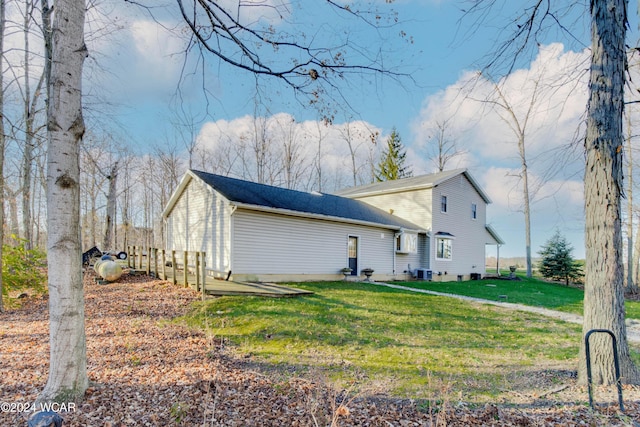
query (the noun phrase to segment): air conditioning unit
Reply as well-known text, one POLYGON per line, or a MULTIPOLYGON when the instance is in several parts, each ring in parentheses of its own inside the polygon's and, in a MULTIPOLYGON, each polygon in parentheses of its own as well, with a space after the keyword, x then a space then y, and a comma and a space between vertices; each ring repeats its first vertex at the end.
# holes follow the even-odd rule
POLYGON ((411 253, 417 253, 417 241, 418 237, 417 234, 410 233, 402 232, 396 235, 396 253, 406 254, 411 253))
POLYGON ((419 280, 426 280, 431 281, 432 279, 432 270, 428 269, 416 269, 415 272, 415 277, 419 280))

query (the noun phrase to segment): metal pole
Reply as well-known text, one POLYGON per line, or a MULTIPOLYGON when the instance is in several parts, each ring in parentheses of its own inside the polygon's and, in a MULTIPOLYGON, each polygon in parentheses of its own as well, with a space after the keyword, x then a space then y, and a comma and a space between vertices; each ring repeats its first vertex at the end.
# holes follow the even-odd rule
POLYGON ((616 378, 616 382, 618 393, 618 398, 620 411, 624 412, 622 389, 618 354, 616 337, 612 331, 605 329, 592 329, 585 334, 585 347, 587 371, 587 377, 589 401, 589 405, 593 408, 592 386, 592 377, 591 360, 589 338, 594 333, 605 333, 611 336, 613 349, 614 361, 614 366, 616 378))

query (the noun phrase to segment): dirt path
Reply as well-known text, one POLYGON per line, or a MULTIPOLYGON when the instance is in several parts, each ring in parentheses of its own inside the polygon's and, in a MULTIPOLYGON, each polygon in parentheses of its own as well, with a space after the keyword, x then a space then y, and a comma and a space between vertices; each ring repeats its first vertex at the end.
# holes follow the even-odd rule
MULTIPOLYGON (((487 304, 506 308, 514 310, 524 311, 539 314, 571 323, 582 324, 583 320, 582 316, 575 314, 552 310, 541 307, 537 307, 514 303, 495 301, 460 295, 413 288, 405 286, 379 282, 371 282, 377 285, 414 292, 427 294, 454 298, 471 302, 482 304, 487 304)), ((630 343, 640 344, 640 322, 634 319, 631 320, 627 319, 627 338, 630 343)))

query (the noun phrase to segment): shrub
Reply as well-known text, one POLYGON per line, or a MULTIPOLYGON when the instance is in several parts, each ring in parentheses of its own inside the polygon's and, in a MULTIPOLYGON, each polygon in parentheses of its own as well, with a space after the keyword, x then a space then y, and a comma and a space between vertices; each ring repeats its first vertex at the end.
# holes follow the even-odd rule
POLYGON ((543 277, 564 282, 568 286, 570 281, 576 281, 580 280, 583 274, 579 265, 573 258, 572 254, 573 248, 568 242, 564 236, 557 230, 541 249, 539 253, 541 257, 539 270, 543 277))
POLYGON ((17 240, 17 245, 3 245, 2 261, 3 259, 2 273, 3 285, 2 287, 3 295, 7 295, 11 292, 20 291, 30 289, 37 293, 43 293, 46 287, 46 257, 43 251, 36 249, 27 250, 25 240, 17 240))

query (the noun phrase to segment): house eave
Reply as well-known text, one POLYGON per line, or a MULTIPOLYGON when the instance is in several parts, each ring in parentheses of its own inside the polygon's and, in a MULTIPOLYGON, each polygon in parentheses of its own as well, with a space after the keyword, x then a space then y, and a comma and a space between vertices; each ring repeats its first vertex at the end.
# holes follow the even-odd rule
POLYGON ((178 186, 171 196, 164 209, 161 214, 162 220, 166 220, 173 209, 176 203, 186 187, 189 183, 195 176, 189 171, 187 171, 182 178, 178 186))

